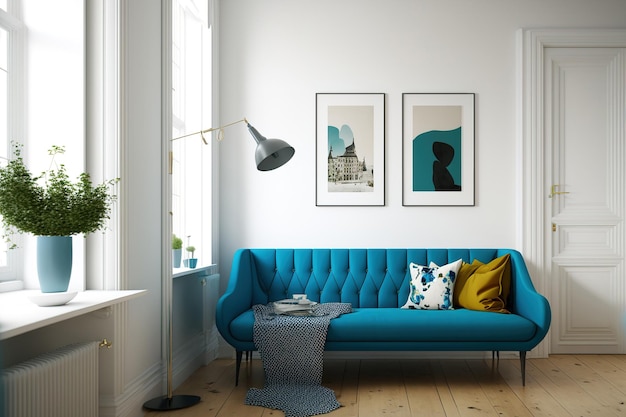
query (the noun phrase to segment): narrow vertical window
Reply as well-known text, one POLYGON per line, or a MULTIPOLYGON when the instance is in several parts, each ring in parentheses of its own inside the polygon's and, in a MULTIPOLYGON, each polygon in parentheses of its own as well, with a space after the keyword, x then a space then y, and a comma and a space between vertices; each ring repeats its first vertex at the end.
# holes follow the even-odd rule
MULTIPOLYGON (((44 1, 0 0, 0 164, 5 164, 12 156, 13 142, 24 144, 24 157, 26 165, 32 173, 44 171, 50 163, 46 150, 53 145, 66 146, 68 159, 64 161, 72 178, 84 170, 85 140, 84 136, 85 89, 84 4, 71 0, 44 1)), ((18 245, 19 249, 8 250, 5 240, 0 238, 0 291, 9 291, 25 287, 36 288, 38 284, 36 277, 36 265, 31 261, 35 250, 35 240, 31 234, 14 234, 9 238, 18 245)), ((84 268, 83 257, 76 257, 73 270, 80 271, 84 268)), ((83 278, 78 273, 76 282, 83 278)))
MULTIPOLYGON (((12 103, 11 99, 19 95, 19 79, 20 65, 19 58, 21 45, 19 41, 19 31, 22 25, 21 21, 10 13, 7 0, 0 0, 0 165, 4 166, 8 161, 10 154, 10 145, 11 135, 15 135, 17 123, 21 116, 19 103, 12 103)), ((16 265, 18 261, 15 251, 9 251, 9 246, 4 238, 0 238, 0 282, 16 280, 17 270, 16 265)), ((0 292, 8 288, 0 286, 0 292)))
MULTIPOLYGON (((7 154, 8 150, 8 90, 8 32, 5 28, 0 28, 0 164, 6 163, 8 156, 7 154)), ((8 246, 3 238, 0 242, 0 267, 8 267, 8 258, 7 254, 8 246)), ((6 11, 6 1, 0 3, 1 8, 6 11)))
MULTIPOLYGON (((172 14, 172 137, 177 137, 202 130, 211 126, 211 30, 207 21, 208 15, 208 2, 204 0, 174 0, 172 14)), ((198 259, 198 266, 207 266, 213 263, 212 255, 211 214, 211 188, 211 146, 204 145, 200 134, 172 142, 172 219, 173 233, 183 239, 183 261, 192 255, 185 250, 189 245, 195 248, 194 257, 198 259)))

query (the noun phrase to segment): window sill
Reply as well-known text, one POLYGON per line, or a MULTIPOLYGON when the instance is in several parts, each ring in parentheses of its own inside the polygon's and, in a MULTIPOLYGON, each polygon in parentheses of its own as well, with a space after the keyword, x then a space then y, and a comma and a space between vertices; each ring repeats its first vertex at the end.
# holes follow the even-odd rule
POLYGON ((214 265, 200 266, 192 269, 188 268, 173 268, 172 278, 177 278, 192 274, 211 275, 217 273, 217 265, 212 264, 214 265))
POLYGON ((18 280, 14 280, 12 281, 6 281, 0 282, 0 293, 16 291, 22 290, 24 287, 23 281, 18 280))
POLYGON ((79 292, 74 299, 65 305, 50 307, 40 307, 28 299, 28 295, 41 293, 37 290, 23 290, 4 293, 0 293, 0 341, 49 325, 56 323, 139 297, 147 292, 146 290, 106 291, 95 291, 91 290, 79 292))

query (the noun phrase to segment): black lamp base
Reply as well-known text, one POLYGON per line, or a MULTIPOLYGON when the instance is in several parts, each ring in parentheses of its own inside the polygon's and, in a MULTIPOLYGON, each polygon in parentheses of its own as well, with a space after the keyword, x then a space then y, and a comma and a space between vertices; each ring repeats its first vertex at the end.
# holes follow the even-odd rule
POLYGON ((175 395, 170 398, 166 396, 155 398, 144 403, 143 407, 150 410, 160 411, 164 411, 181 409, 193 406, 200 402, 201 398, 199 396, 187 395, 175 395))

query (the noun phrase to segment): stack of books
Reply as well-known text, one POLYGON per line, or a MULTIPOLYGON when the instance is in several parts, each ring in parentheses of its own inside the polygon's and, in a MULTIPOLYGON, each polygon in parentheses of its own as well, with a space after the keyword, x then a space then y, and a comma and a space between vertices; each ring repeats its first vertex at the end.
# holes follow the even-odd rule
POLYGON ((298 315, 309 315, 313 314, 313 308, 317 303, 313 301, 306 299, 286 299, 282 300, 276 301, 273 304, 274 312, 275 314, 298 315))

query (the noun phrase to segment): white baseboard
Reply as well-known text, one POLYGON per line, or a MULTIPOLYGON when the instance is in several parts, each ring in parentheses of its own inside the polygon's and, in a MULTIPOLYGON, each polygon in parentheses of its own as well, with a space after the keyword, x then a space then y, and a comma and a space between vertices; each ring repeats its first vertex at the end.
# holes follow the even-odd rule
POLYGON ((206 332, 205 340, 206 346, 204 360, 204 365, 208 364, 215 359, 219 357, 220 350, 219 337, 219 333, 216 326, 213 325, 212 329, 206 332))
POLYGON ((115 397, 107 395, 105 396, 100 395, 99 417, 144 417, 143 404, 150 399, 157 397, 161 395, 161 387, 163 383, 163 366, 160 362, 149 367, 143 374, 127 385, 123 393, 115 397))
POLYGON ((173 356, 173 378, 172 380, 174 389, 175 389, 193 374, 196 370, 205 365, 205 359, 204 361, 206 351, 205 346, 205 339, 204 334, 197 334, 196 336, 190 339, 182 346, 174 351, 173 356))

